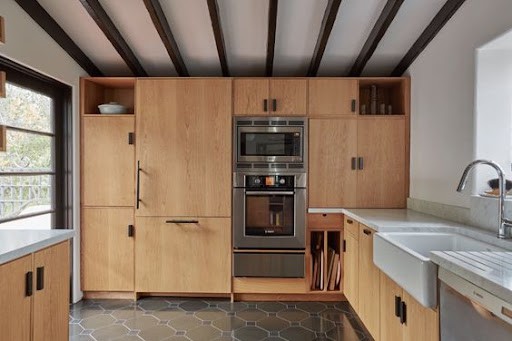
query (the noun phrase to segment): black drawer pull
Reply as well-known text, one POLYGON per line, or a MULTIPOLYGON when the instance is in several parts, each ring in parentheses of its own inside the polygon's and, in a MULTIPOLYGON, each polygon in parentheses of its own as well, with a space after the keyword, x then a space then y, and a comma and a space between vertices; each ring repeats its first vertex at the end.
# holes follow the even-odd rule
POLYGON ((44 289, 44 267, 37 267, 36 272, 36 290, 38 291, 44 289))
POLYGON ((367 235, 371 235, 372 231, 371 233, 371 230, 367 229, 365 229, 364 228, 363 233, 367 235))
POLYGON ((166 223, 173 224, 197 224, 200 222, 197 220, 166 220, 166 223))
POLYGON ((400 323, 403 324, 407 322, 407 310, 406 303, 402 301, 400 305, 400 323))
POLYGON ((353 224, 353 220, 349 219, 347 221, 348 224, 353 224))
POLYGON ((399 296, 395 296, 395 315, 396 317, 400 317, 400 313, 401 297, 399 296))
POLYGON ((28 297, 32 296, 33 292, 33 273, 34 272, 30 271, 26 273, 25 279, 26 289, 25 293, 26 297, 28 297))

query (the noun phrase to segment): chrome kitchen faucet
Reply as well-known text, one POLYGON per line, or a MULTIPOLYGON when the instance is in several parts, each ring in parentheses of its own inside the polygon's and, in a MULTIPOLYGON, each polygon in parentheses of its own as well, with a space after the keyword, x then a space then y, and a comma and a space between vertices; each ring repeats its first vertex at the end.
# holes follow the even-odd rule
POLYGON ((508 239, 512 237, 511 228, 512 230, 512 220, 506 219, 505 216, 505 204, 506 190, 505 177, 503 169, 495 162, 490 160, 484 160, 480 159, 472 162, 465 168, 457 189, 458 192, 462 192, 466 185, 469 173, 476 165, 481 164, 489 165, 496 170, 498 174, 499 184, 499 208, 498 206, 499 223, 498 238, 504 239, 508 239))

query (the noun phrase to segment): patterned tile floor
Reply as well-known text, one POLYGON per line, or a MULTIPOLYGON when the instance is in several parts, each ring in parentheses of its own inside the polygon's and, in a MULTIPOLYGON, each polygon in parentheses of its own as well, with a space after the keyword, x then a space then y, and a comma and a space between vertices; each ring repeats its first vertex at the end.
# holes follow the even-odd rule
POLYGON ((144 340, 148 341, 169 340, 190 340, 194 341, 225 340, 253 341, 260 340, 276 341, 281 340, 297 341, 306 340, 338 340, 342 341, 371 340, 362 327, 352 308, 345 302, 336 303, 306 302, 239 302, 231 303, 225 300, 178 299, 172 298, 144 298, 135 302, 128 300, 85 300, 71 306, 70 311, 70 340, 82 341, 91 340, 144 340))

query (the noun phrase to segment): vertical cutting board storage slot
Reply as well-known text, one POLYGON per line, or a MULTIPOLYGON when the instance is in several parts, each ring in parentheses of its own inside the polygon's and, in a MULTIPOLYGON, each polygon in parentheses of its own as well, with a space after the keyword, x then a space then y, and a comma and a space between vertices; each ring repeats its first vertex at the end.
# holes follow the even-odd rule
POLYGON ((323 291, 325 285, 324 281, 325 263, 324 257, 325 258, 324 252, 325 248, 324 231, 316 231, 311 233, 311 241, 310 245, 311 249, 311 275, 310 282, 311 284, 310 289, 313 291, 323 291))
POLYGON ((327 237, 326 268, 326 287, 325 285, 327 291, 340 291, 341 275, 342 268, 341 265, 341 235, 340 237, 341 232, 337 231, 326 231, 327 237))
POLYGON ((340 292, 340 285, 342 278, 342 267, 341 252, 342 250, 341 231, 310 231, 310 251, 311 255, 310 260, 310 291, 336 292, 340 292))

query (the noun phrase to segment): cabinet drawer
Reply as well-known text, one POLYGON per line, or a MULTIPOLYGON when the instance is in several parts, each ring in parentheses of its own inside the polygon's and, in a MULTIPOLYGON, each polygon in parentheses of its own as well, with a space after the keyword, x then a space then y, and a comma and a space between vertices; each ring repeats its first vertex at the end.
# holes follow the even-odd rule
POLYGON ((353 219, 347 216, 345 216, 344 219, 344 225, 345 231, 346 231, 352 235, 358 240, 359 236, 359 223, 353 219))
POLYGON ((314 214, 308 214, 308 228, 313 229, 323 229, 321 230, 330 229, 337 229, 341 230, 343 227, 343 214, 326 214, 316 213, 314 214))

